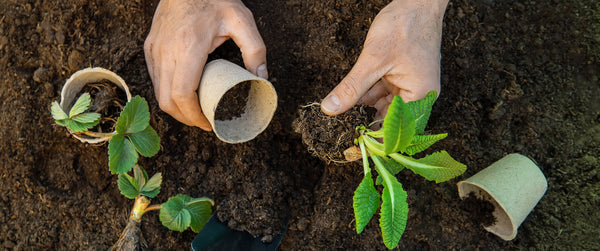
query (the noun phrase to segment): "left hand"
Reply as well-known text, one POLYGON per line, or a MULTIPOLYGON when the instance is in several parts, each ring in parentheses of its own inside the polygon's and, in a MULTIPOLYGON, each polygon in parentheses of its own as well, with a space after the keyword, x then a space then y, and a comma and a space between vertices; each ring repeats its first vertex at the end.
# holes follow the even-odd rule
POLYGON ((356 63, 348 74, 322 102, 322 109, 324 113, 332 116, 340 114, 348 110, 358 102, 375 107, 378 111, 376 120, 384 117, 395 94, 401 96, 405 102, 421 99, 431 90, 440 91, 440 51, 443 17, 448 0, 423 0, 407 1, 395 0, 381 10, 374 20, 367 35, 363 49, 356 63))

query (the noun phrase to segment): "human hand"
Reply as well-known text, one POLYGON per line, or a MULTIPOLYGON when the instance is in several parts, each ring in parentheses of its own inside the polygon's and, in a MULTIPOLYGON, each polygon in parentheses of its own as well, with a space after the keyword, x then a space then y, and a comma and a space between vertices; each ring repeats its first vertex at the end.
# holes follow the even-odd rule
POLYGON ((405 1, 395 0, 381 10, 374 20, 367 35, 363 49, 356 63, 348 74, 322 102, 322 111, 329 115, 338 115, 348 110, 358 102, 377 108, 376 120, 384 117, 395 94, 401 96, 405 102, 421 99, 431 90, 440 91, 440 51, 443 17, 448 0, 425 0, 405 1))
POLYGON ((144 50, 149 74, 153 83, 156 97, 161 109, 179 121, 187 125, 199 127, 209 132, 212 127, 202 112, 197 94, 199 83, 208 55, 231 37, 241 50, 244 63, 247 70, 263 78, 267 78, 268 74, 266 66, 266 48, 257 28, 252 14, 243 4, 240 0, 161 0, 157 8, 153 20, 151 29, 144 45, 144 50))

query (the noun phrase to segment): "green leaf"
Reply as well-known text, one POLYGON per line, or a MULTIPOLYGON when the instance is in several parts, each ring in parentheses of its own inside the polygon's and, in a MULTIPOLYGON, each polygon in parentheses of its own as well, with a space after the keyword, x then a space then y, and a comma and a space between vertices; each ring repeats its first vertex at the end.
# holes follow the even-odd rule
POLYGON ((67 127, 72 131, 78 133, 86 131, 89 129, 93 128, 97 123, 80 123, 74 120, 68 119, 66 119, 65 122, 67 127))
POLYGON ((214 203, 211 199, 205 198, 198 198, 191 201, 187 203, 187 207, 185 207, 189 210, 191 217, 191 230, 197 233, 201 230, 211 217, 212 213, 212 207, 214 203))
POLYGON ((160 139, 155 130, 151 126, 147 126, 144 130, 137 132, 138 133, 129 134, 128 137, 131 141, 137 150, 142 156, 146 157, 150 157, 156 154, 160 149, 160 139))
POLYGON ((73 117, 71 119, 80 123, 84 123, 95 124, 94 126, 98 124, 96 123, 99 123, 101 116, 99 113, 82 113, 84 114, 80 114, 73 117))
MULTIPOLYGON (((381 158, 383 166, 387 169, 390 174, 394 176, 396 175, 405 168, 405 167, 393 159, 386 157, 381 156, 381 158)), ((376 180, 376 185, 382 185, 383 180, 382 175, 378 175, 377 179, 376 180)))
POLYGON ((67 120, 55 120, 55 121, 58 125, 66 127, 67 125, 67 120))
POLYGON ((120 191, 122 195, 129 199, 134 199, 140 194, 139 192, 139 188, 136 183, 137 183, 134 178, 125 173, 126 174, 119 174, 118 177, 118 186, 120 191))
POLYGON ((69 118, 73 118, 73 117, 82 113, 88 109, 91 105, 91 98, 89 93, 83 93, 78 99, 72 107, 69 113, 69 118))
POLYGON ((141 188, 145 185, 147 181, 148 180, 147 175, 141 166, 137 165, 134 165, 133 170, 134 174, 133 179, 137 182, 139 189, 137 190, 141 191, 141 188))
POLYGON ((382 203, 380 211, 380 226, 384 243, 388 249, 392 249, 397 246, 405 229, 408 216, 408 212, 407 193, 403 190, 402 186, 395 177, 390 174, 382 165, 382 159, 378 156, 374 156, 373 159, 377 168, 378 173, 383 177, 384 183, 383 181, 384 188, 382 194, 382 203))
POLYGON ((421 152, 428 148, 432 145, 438 141, 447 137, 447 133, 441 133, 443 134, 429 135, 415 135, 410 145, 405 149, 405 153, 409 155, 413 155, 417 153, 421 152))
POLYGON ((416 124, 414 116, 409 109, 407 104, 405 104, 400 96, 395 96, 389 107, 388 113, 385 118, 383 123, 384 137, 384 144, 385 154, 388 155, 392 153, 401 152, 410 144, 415 133, 415 128, 416 124))
POLYGON ((170 198, 167 202, 163 203, 160 212, 159 217, 162 224, 171 230, 183 232, 185 230, 190 226, 191 222, 191 215, 189 211, 185 207, 189 196, 179 194, 175 196, 170 198))
POLYGON ((68 115, 64 112, 60 106, 57 101, 53 101, 51 107, 51 114, 54 119, 58 121, 59 120, 64 120, 68 118, 68 115))
POLYGON ((121 174, 125 173, 131 170, 136 163, 137 163, 138 155, 132 143, 121 134, 118 134, 113 136, 109 142, 108 150, 109 152, 109 169, 113 175, 116 173, 121 174))
POLYGON ((162 181, 162 174, 160 173, 156 173, 153 177, 148 180, 142 188, 141 190, 141 194, 150 198, 153 198, 159 194, 162 181))
POLYGON ((456 161, 445 151, 440 151, 420 159, 415 159, 398 154, 389 155, 394 159, 407 167, 407 168, 429 180, 434 180, 438 183, 446 181, 462 174, 466 169, 466 165, 456 161))
POLYGON ((368 172, 363 179, 357 188, 354 193, 353 200, 353 204, 354 212, 356 223, 356 230, 359 235, 362 232, 371 219, 375 213, 379 205, 380 201, 380 196, 374 186, 372 176, 370 172, 368 172))
POLYGON ((135 96, 128 102, 121 113, 119 118, 116 124, 116 131, 119 133, 127 133, 127 134, 140 132, 148 127, 149 123, 150 115, 148 105, 145 99, 139 96, 135 96))
POLYGON ((433 105, 437 97, 437 91, 430 91, 426 96, 426 97, 420 100, 409 102, 407 103, 409 108, 411 112, 414 116, 416 121, 415 134, 419 134, 423 133, 426 126, 428 122, 433 105))
POLYGON ((178 231, 182 232, 191 226, 193 231, 199 232, 209 219, 212 212, 213 201, 207 198, 200 198, 196 199, 183 194, 179 194, 170 198, 167 202, 163 203, 160 212, 159 217, 164 226, 174 231, 178 231))

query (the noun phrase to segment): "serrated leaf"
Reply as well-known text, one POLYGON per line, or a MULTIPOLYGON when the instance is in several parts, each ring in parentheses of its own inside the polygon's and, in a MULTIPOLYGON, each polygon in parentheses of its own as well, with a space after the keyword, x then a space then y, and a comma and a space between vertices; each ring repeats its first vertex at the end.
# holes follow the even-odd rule
POLYGON ((153 198, 159 194, 162 181, 162 174, 160 173, 156 173, 153 177, 148 180, 142 188, 141 190, 141 194, 145 195, 146 197, 153 198))
POLYGON ((149 125, 147 128, 141 131, 132 134, 128 134, 128 137, 131 141, 137 150, 142 156, 146 157, 150 157, 156 154, 160 149, 160 139, 158 135, 154 129, 149 125))
POLYGON ((179 194, 173 197, 172 197, 166 202, 162 204, 159 215, 160 220, 164 226, 171 230, 183 232, 185 230, 190 226, 191 222, 191 215, 188 209, 186 209, 186 202, 190 200, 189 196, 179 194))
POLYGON ((385 154, 388 155, 392 153, 401 152, 410 144, 415 133, 415 128, 416 124, 414 116, 409 109, 400 96, 395 96, 391 104, 390 104, 388 112, 384 120, 383 126, 384 134, 384 144, 385 154))
POLYGON ((100 121, 101 115, 98 113, 82 113, 71 118, 71 119, 80 123, 85 123, 94 124, 94 127, 100 121))
POLYGON ((127 174, 119 174, 118 179, 118 186, 120 191, 122 195, 129 199, 134 199, 140 194, 135 179, 127 174))
POLYGON ((138 155, 132 143, 121 134, 116 134, 110 139, 108 148, 109 154, 109 169, 113 175, 116 173, 121 174, 125 173, 131 170, 136 163, 137 163, 138 155))
POLYGON ((378 173, 383 177, 383 184, 384 188, 382 192, 382 203, 380 211, 380 226, 384 243, 388 249, 392 249, 396 247, 405 229, 408 216, 408 211, 407 194, 403 189, 401 185, 394 176, 392 176, 382 164, 383 160, 378 156, 374 156, 373 159, 377 168, 378 173))
POLYGON ((138 165, 134 165, 133 170, 134 175, 133 178, 137 183, 139 188, 141 188, 137 190, 141 191, 141 189, 146 183, 148 179, 147 180, 147 175, 144 175, 145 172, 142 167, 138 165))
POLYGON ((51 105, 51 113, 52 117, 56 120, 64 120, 68 118, 68 115, 64 112, 60 106, 57 101, 53 101, 51 105))
POLYGON ((191 216, 191 230, 197 233, 201 230, 211 217, 212 213, 212 207, 214 203, 211 199, 205 198, 197 198, 199 199, 194 199, 187 203, 186 207, 189 211, 191 216))
POLYGON ((91 106, 91 98, 89 93, 83 93, 77 100, 73 106, 72 107, 69 113, 69 118, 71 118, 84 112, 91 106))
POLYGON ((139 132, 147 128, 149 124, 150 115, 148 105, 145 99, 139 96, 135 96, 127 103, 120 115, 117 121, 116 126, 116 131, 119 133, 125 133, 129 134, 139 132))
POLYGON ((438 183, 446 181, 462 174, 466 169, 466 165, 456 161, 445 151, 441 151, 432 154, 420 159, 416 159, 398 154, 389 155, 394 159, 413 171, 413 172, 422 176, 428 180, 434 180, 438 183))
POLYGON ((431 113, 432 107, 437 97, 437 91, 430 91, 423 99, 410 102, 407 103, 409 108, 415 119, 416 123, 415 130, 415 134, 419 134, 423 133, 425 129, 429 119, 431 113))
POLYGON ((441 133, 443 134, 429 135, 415 135, 410 145, 406 148, 404 152, 409 155, 413 155, 417 153, 421 152, 428 148, 432 145, 438 141, 447 137, 447 133, 441 133))
POLYGON ((66 119, 65 122, 67 127, 73 132, 79 133, 82 132, 86 131, 94 127, 97 123, 80 123, 76 121, 70 119, 66 119))
POLYGON ((183 194, 178 194, 162 204, 159 217, 164 226, 172 230, 181 232, 185 230, 190 226, 194 232, 199 232, 206 223, 210 217, 214 203, 211 199, 205 198, 193 198, 183 194))
POLYGON ((371 172, 368 172, 363 179, 357 188, 354 193, 353 200, 353 206, 356 224, 356 230, 359 235, 362 232, 373 216, 377 210, 379 206, 380 202, 380 196, 374 186, 372 177, 371 172))
MULTIPOLYGON (((395 176, 396 175, 405 168, 405 167, 393 159, 385 157, 382 156, 381 159, 384 166, 388 171, 391 175, 395 176)), ((383 180, 381 175, 378 175, 376 181, 376 185, 382 185, 383 180)))

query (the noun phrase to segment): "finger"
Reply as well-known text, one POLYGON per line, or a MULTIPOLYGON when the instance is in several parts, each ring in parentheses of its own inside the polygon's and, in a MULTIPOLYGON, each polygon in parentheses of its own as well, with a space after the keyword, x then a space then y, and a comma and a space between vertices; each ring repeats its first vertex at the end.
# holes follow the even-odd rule
POLYGON ((358 103, 361 104, 369 106, 374 106, 379 99, 383 97, 384 97, 390 93, 386 87, 384 83, 385 80, 383 78, 375 84, 359 101, 358 103))
POLYGON ((228 24, 228 31, 227 35, 230 36, 242 52, 242 56, 246 69, 256 75, 263 78, 268 78, 268 72, 266 64, 266 47, 259 33, 251 12, 244 8, 236 12, 230 20, 228 24))
POLYGON ((210 124, 202 112, 197 94, 198 87, 202 73, 207 57, 206 47, 200 45, 196 45, 185 50, 178 56, 179 60, 176 62, 171 90, 171 98, 187 121, 189 121, 191 125, 199 127, 207 131, 211 130, 210 124))
POLYGON ((159 103, 159 107, 165 112, 170 115, 177 120, 187 125, 192 125, 183 115, 176 104, 174 102, 171 96, 171 83, 174 72, 175 65, 173 60, 164 60, 164 59, 156 62, 156 68, 163 72, 159 74, 159 80, 156 82, 155 87, 157 99, 159 103))
POLYGON ((151 37, 149 37, 145 40, 144 47, 144 53, 147 67, 148 73, 152 82, 154 83, 155 79, 154 74, 153 58, 152 51, 153 43, 151 37))
POLYGON ((359 99, 369 90, 372 85, 376 82, 389 70, 382 67, 381 68, 379 63, 382 59, 375 56, 365 49, 358 58, 357 62, 346 77, 334 88, 322 102, 322 107, 323 112, 329 115, 337 115, 346 111, 356 104, 359 99))
POLYGON ((377 110, 377 112, 375 116, 375 120, 379 120, 383 119, 386 115, 388 111, 390 105, 393 99, 394 95, 392 94, 388 94, 388 95, 378 100, 374 106, 377 110))

